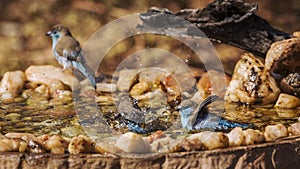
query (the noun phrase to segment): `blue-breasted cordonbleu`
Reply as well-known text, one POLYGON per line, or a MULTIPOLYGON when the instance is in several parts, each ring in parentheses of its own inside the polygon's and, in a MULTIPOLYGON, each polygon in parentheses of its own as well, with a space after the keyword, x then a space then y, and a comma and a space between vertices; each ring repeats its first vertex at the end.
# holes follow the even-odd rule
POLYGON ((47 36, 51 36, 52 38, 52 49, 56 59, 63 67, 63 69, 69 68, 78 70, 79 71, 87 78, 88 78, 94 88, 96 87, 95 76, 94 72, 92 71, 86 63, 82 54, 82 50, 80 44, 72 35, 69 29, 66 27, 62 25, 54 25, 51 30, 46 33, 47 36))

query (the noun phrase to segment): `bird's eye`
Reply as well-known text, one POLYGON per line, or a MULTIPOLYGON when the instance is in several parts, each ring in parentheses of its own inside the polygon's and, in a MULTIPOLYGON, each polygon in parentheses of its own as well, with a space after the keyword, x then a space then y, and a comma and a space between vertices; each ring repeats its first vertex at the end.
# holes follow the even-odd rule
POLYGON ((58 31, 53 31, 53 34, 56 34, 57 32, 58 31))

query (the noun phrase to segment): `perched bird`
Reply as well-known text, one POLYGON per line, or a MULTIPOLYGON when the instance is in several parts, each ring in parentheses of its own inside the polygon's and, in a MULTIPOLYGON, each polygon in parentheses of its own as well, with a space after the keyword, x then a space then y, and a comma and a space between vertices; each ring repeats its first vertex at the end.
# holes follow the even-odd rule
POLYGON ((52 38, 52 49, 56 59, 63 67, 64 71, 67 68, 75 69, 79 71, 88 79, 95 89, 96 87, 95 77, 94 73, 85 62, 84 58, 82 54, 82 50, 80 44, 72 35, 68 28, 62 25, 54 25, 51 30, 46 33, 47 36, 51 36, 52 38))

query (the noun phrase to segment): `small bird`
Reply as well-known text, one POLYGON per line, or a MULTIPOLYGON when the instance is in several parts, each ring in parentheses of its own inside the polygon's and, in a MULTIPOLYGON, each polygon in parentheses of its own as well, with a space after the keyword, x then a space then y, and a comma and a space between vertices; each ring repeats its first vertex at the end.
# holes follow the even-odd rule
POLYGON ((52 50, 54 54, 57 61, 62 65, 64 70, 68 68, 75 69, 79 71, 87 78, 88 78, 93 87, 96 88, 95 75, 93 71, 91 71, 90 67, 86 64, 84 58, 82 54, 82 50, 80 44, 72 35, 69 29, 66 27, 62 25, 54 25, 51 30, 46 33, 47 36, 51 36, 52 38, 52 50))

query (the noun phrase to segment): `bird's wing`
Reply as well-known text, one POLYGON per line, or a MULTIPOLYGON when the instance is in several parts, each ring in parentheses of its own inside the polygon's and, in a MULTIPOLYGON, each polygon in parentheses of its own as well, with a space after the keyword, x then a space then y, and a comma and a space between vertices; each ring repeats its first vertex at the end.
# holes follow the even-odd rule
POLYGON ((55 49, 58 54, 63 57, 66 57, 68 60, 73 61, 78 61, 80 55, 81 49, 79 42, 74 38, 69 36, 63 36, 58 42, 55 49))

